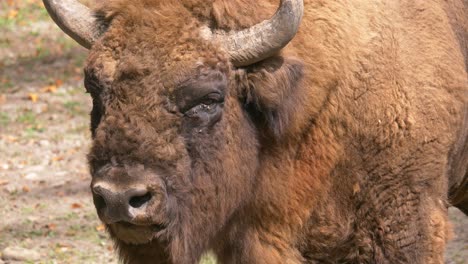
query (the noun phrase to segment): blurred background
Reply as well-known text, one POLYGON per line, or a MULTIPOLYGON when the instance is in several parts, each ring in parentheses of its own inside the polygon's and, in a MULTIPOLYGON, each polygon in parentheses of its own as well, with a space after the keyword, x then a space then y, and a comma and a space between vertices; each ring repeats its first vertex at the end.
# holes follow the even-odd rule
MULTIPOLYGON (((48 16, 41 0, 0 0, 0 264, 5 263, 117 263, 112 244, 96 215, 89 189, 90 178, 86 163, 86 153, 90 145, 89 120, 88 116, 91 108, 91 99, 84 91, 82 70, 87 51, 61 32, 48 16)), ((455 227, 454 238, 447 249, 447 263, 468 264, 468 218, 455 209, 450 209, 450 216, 455 227)), ((212 258, 206 256, 202 264, 215 263, 212 258)), ((91 1, 83 1, 86 5, 92 5, 91 1)))

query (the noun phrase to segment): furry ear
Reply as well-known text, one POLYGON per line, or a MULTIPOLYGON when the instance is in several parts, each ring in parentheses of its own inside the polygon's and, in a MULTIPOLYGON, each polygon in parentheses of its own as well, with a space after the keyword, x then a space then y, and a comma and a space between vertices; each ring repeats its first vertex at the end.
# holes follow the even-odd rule
POLYGON ((303 75, 303 63, 297 60, 279 56, 275 56, 246 68, 238 70, 236 76, 236 82, 239 86, 238 94, 246 109, 259 126, 263 136, 272 136, 277 139, 286 133, 292 125, 294 126, 293 121, 296 115, 301 113, 304 106, 304 92, 301 83, 303 75))

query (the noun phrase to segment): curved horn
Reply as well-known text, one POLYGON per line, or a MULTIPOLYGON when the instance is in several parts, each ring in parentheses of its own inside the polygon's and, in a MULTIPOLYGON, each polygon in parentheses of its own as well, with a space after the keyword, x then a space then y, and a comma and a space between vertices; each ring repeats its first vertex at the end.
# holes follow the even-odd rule
POLYGON ((81 45, 88 49, 89 49, 98 37, 99 35, 93 14, 91 10, 76 0, 42 0, 49 14, 58 26, 67 34, 81 45))
POLYGON ((224 33, 216 32, 213 37, 221 43, 230 55, 232 63, 236 66, 246 66, 262 60, 271 56, 280 50, 290 42, 297 32, 302 18, 304 9, 303 0, 281 0, 280 7, 272 18, 264 21, 251 27, 239 31, 224 33))

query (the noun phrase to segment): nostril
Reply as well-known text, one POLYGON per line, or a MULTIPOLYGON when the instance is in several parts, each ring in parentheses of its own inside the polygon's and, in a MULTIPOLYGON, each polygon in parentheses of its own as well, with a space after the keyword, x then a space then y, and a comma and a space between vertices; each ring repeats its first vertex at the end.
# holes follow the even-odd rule
POLYGON ((104 198, 99 194, 94 193, 93 198, 96 209, 100 210, 101 209, 105 207, 106 207, 106 203, 104 198))
POLYGON ((98 195, 96 195, 94 199, 94 205, 95 205, 97 209, 101 209, 105 207, 106 207, 106 202, 102 196, 98 195))
POLYGON ((147 192, 146 194, 139 196, 135 196, 130 198, 129 203, 131 207, 135 208, 139 208, 143 206, 145 204, 150 200, 152 196, 151 193, 147 192))

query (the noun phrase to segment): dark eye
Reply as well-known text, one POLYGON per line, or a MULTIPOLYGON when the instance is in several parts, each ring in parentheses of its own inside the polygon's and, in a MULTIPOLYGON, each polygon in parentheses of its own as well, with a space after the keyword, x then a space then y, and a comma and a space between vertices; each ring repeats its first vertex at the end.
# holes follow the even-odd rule
POLYGON ((219 108, 223 103, 223 99, 225 99, 218 93, 211 93, 203 98, 194 106, 185 112, 185 115, 191 117, 196 116, 203 113, 206 114, 211 114, 216 113, 219 108))
POLYGON ((205 100, 201 103, 199 104, 200 108, 208 111, 212 109, 214 107, 215 107, 218 102, 212 99, 208 99, 206 100, 205 100))

